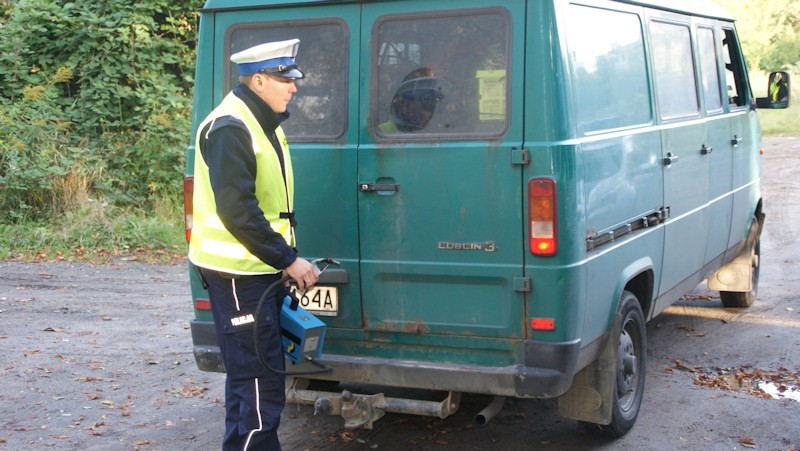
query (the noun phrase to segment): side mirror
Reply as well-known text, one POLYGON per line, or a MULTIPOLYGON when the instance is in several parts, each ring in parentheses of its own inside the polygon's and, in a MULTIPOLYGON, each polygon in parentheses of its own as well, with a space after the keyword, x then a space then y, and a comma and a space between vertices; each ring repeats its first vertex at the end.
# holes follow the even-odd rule
POLYGON ((768 84, 768 97, 756 99, 758 108, 780 109, 784 109, 789 106, 789 102, 791 90, 789 73, 781 71, 770 73, 768 84))

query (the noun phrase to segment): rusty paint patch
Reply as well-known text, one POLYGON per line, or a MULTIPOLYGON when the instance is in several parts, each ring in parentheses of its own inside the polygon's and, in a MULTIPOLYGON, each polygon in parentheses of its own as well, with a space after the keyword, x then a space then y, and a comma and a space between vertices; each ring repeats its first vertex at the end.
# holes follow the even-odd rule
POLYGON ((431 332, 429 327, 423 320, 419 320, 407 322, 402 322, 391 320, 384 320, 382 325, 380 327, 376 327, 375 331, 390 332, 400 332, 418 334, 428 334, 431 332))

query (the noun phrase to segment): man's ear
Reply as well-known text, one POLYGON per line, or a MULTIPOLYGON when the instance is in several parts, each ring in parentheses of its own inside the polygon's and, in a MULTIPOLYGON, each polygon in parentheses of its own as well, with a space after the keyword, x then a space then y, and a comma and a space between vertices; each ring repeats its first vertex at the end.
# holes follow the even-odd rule
POLYGON ((251 76, 250 85, 251 89, 256 92, 260 92, 264 88, 265 84, 265 76, 261 74, 257 73, 251 76))

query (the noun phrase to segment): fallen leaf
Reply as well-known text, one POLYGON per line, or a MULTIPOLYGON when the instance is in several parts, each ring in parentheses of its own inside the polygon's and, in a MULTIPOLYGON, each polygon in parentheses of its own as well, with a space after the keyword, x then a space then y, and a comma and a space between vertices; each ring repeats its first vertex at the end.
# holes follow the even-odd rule
POLYGON ((746 437, 744 437, 739 439, 739 443, 743 446, 749 448, 756 448, 756 446, 752 438, 746 437))
POLYGON ((693 373, 697 372, 697 368, 691 368, 685 365, 679 360, 675 360, 675 368, 684 371, 692 372, 693 373))
POLYGON ((90 382, 94 381, 101 380, 101 379, 89 376, 85 377, 84 377, 76 379, 78 381, 90 382))
POLYGON ((43 329, 43 331, 48 332, 63 332, 66 330, 62 328, 46 327, 48 328, 43 329))

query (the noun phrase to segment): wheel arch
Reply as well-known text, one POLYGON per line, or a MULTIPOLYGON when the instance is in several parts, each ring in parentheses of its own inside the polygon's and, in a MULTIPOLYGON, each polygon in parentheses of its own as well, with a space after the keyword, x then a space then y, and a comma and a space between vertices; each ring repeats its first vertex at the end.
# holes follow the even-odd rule
POLYGON ((649 314, 653 302, 654 284, 655 279, 652 259, 649 257, 644 257, 633 262, 622 271, 619 277, 617 285, 614 292, 615 306, 610 311, 613 321, 613 315, 617 312, 623 291, 628 291, 635 295, 639 302, 643 313, 645 314, 645 319, 649 320, 649 314))

